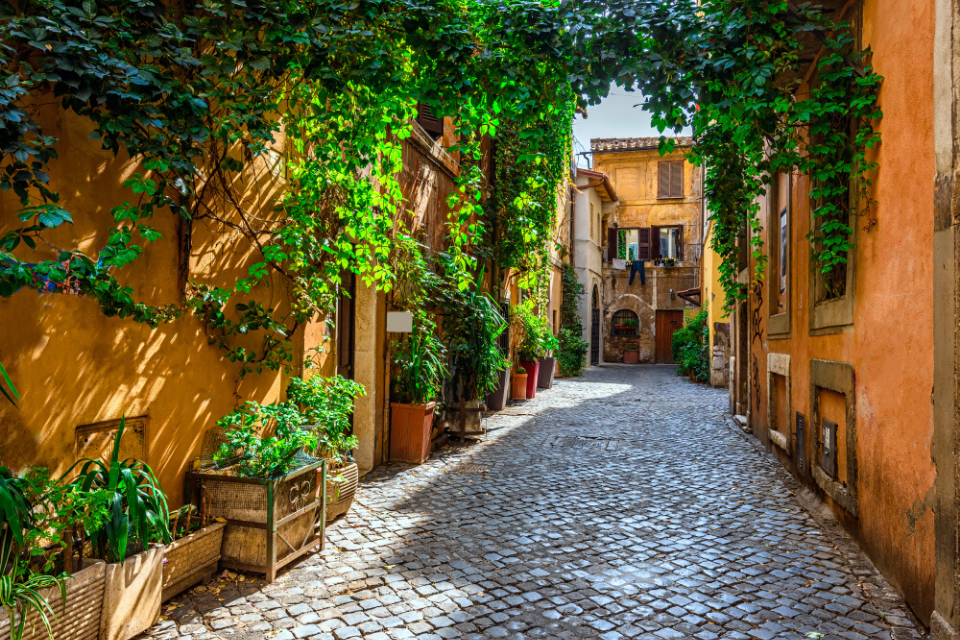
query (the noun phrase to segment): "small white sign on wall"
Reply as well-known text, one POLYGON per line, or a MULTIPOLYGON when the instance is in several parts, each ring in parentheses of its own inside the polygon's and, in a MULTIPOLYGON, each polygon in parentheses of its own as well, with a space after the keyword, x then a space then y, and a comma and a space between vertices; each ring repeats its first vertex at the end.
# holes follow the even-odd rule
POLYGON ((387 319, 386 328, 387 332, 402 333, 408 333, 412 332, 413 326, 413 319, 412 312, 408 311, 400 311, 396 312, 387 312, 387 319))

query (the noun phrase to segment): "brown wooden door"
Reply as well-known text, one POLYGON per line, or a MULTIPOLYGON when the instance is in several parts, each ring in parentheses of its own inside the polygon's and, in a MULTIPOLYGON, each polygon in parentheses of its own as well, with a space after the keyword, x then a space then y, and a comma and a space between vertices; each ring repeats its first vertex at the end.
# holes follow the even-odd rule
POLYGON ((672 352, 672 343, 673 333, 681 328, 683 324, 683 312, 680 310, 658 310, 656 313, 656 363, 674 363, 672 352))

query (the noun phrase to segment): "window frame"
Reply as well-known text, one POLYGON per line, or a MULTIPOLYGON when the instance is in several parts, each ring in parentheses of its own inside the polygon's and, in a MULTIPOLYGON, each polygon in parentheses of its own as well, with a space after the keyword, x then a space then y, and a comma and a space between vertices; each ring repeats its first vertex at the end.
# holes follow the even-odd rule
POLYGON ((767 242, 769 263, 767 285, 768 312, 767 331, 769 339, 781 339, 791 337, 791 260, 792 214, 793 174, 789 172, 775 175, 767 189, 767 222, 768 233, 767 242), (786 256, 780 255, 781 251, 781 214, 786 211, 786 256), (781 298, 780 290, 781 270, 784 263, 786 264, 786 286, 782 295, 784 304, 781 312, 778 305, 781 298), (785 202, 781 203, 779 196, 780 179, 786 181, 785 202))
POLYGON ((635 338, 640 336, 640 324, 639 315, 631 309, 618 309, 611 315, 610 326, 610 338, 635 338), (636 324, 633 329, 633 333, 619 333, 616 328, 617 324, 616 321, 618 314, 629 314, 633 317, 626 319, 635 320, 636 324))

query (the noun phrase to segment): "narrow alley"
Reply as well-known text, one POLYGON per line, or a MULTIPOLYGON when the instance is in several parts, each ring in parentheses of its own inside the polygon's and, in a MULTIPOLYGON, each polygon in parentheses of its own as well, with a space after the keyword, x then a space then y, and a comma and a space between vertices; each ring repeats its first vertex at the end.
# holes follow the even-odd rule
POLYGON ((354 510, 328 530, 327 550, 301 563, 267 586, 229 573, 168 603, 160 623, 145 638, 301 638, 320 639, 550 638, 737 639, 798 638, 845 639, 920 638, 900 600, 836 525, 819 523, 797 504, 795 482, 725 416, 727 393, 678 378, 672 367, 608 365, 588 370, 582 378, 558 381, 553 389, 485 420, 488 433, 482 442, 445 448, 423 466, 384 465, 364 479, 354 510))

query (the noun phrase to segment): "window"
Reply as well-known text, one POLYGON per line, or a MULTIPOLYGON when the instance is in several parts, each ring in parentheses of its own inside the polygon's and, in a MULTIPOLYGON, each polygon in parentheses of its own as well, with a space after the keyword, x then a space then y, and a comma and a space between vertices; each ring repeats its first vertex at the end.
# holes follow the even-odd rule
POLYGON ((617 337, 634 337, 639 335, 639 325, 638 316, 632 311, 624 309, 618 311, 613 315, 612 328, 612 336, 617 337))
POLYGON ((768 266, 770 277, 767 289, 768 321, 767 330, 769 336, 778 339, 787 338, 790 333, 790 294, 791 230, 792 208, 791 204, 792 190, 792 175, 788 173, 773 175, 769 185, 766 198, 767 234, 765 241, 768 247, 768 266))
POLYGON ((608 251, 609 256, 631 261, 639 259, 645 261, 672 258, 678 260, 683 260, 683 226, 672 226, 658 227, 648 227, 611 230, 608 251))
POLYGON ((680 161, 660 161, 658 164, 658 198, 680 198, 684 197, 684 163, 681 159, 680 161))
POLYGON ((590 203, 590 236, 591 240, 595 240, 597 237, 597 228, 595 225, 595 219, 594 212, 595 208, 593 203, 590 203))
POLYGON ((444 125, 442 118, 439 118, 434 115, 432 109, 429 105, 422 103, 418 103, 417 107, 418 113, 416 120, 427 133, 431 135, 435 140, 442 137, 444 125))
POLYGON ((679 255, 682 253, 679 248, 681 240, 681 227, 659 227, 659 238, 660 259, 679 259, 679 255))
POLYGON ((787 210, 785 206, 780 212, 780 219, 779 223, 780 231, 780 263, 779 276, 780 292, 781 298, 786 293, 788 260, 787 251, 787 239, 788 235, 787 214, 787 210))

